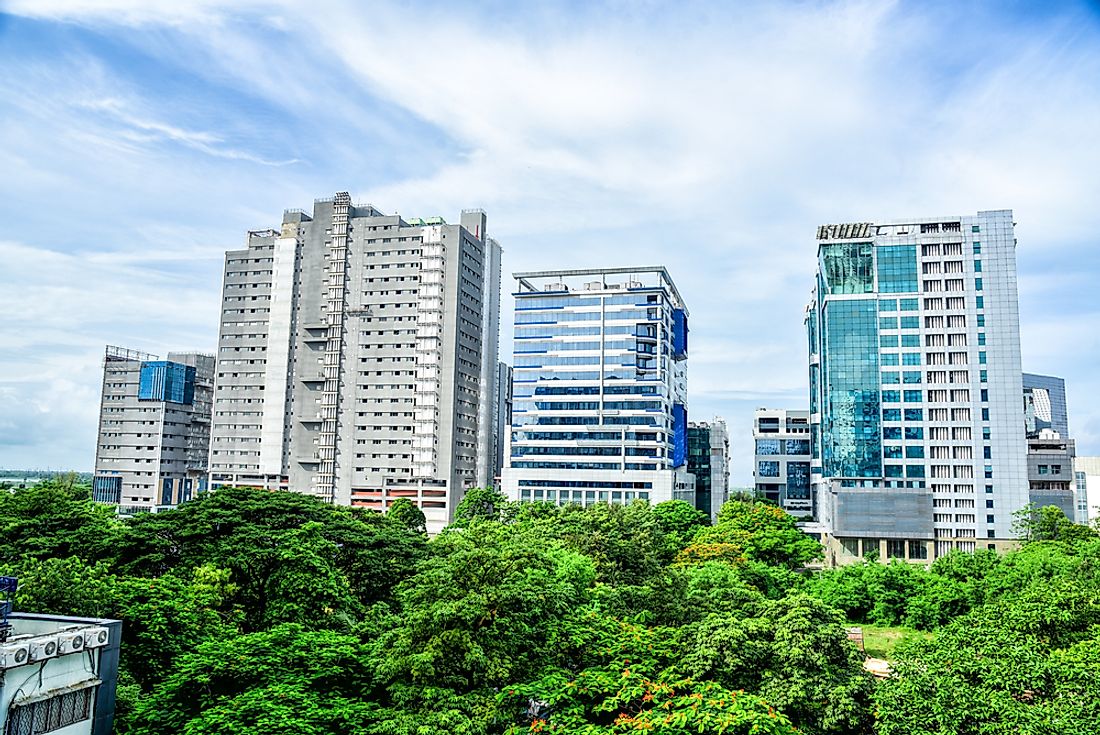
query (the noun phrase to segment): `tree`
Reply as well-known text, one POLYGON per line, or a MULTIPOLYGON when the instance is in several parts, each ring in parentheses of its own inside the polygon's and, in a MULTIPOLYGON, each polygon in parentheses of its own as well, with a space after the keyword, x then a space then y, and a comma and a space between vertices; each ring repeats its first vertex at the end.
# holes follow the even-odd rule
POLYGON ((0 493, 0 564, 13 564, 24 558, 44 560, 76 557, 88 562, 111 560, 124 526, 116 518, 112 508, 92 501, 89 486, 76 483, 71 476, 42 481, 30 487, 0 493))
POLYGON ((426 517, 421 509, 407 498, 399 498, 390 505, 387 515, 398 525, 415 533, 422 534, 426 533, 426 517))
POLYGON ((1041 507, 1030 504, 1013 514, 1013 529, 1017 536, 1026 542, 1045 541, 1081 541, 1096 538, 1097 534, 1095 530, 1073 523, 1059 507, 1053 505, 1041 507))
POLYGON ((709 516, 689 503, 681 500, 670 500, 658 504, 653 507, 653 514, 661 531, 678 540, 681 545, 687 542, 696 532, 700 528, 709 524, 709 516))
POLYGON ((454 512, 452 526, 463 527, 476 520, 502 521, 509 506, 509 500, 499 491, 492 487, 468 489, 454 512))
POLYGON ((724 504, 714 525, 700 529, 694 537, 693 544, 727 544, 742 548, 746 558, 772 565, 800 568, 821 558, 823 554, 820 544, 797 528, 794 518, 777 507, 757 502, 751 503, 731 501, 724 504))

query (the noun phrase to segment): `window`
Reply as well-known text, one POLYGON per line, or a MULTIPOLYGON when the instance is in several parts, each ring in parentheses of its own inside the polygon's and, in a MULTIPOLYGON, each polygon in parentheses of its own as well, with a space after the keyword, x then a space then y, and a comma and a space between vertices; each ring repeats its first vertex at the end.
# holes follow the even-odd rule
POLYGON ((978 346, 984 346, 987 344, 986 339, 986 335, 984 332, 978 334, 978 346))
POLYGON ((882 393, 882 399, 883 403, 897 403, 901 402, 900 391, 894 390, 884 390, 882 393))
POLYGON ((980 260, 975 260, 974 263, 974 271, 978 273, 982 272, 982 261, 980 260))
POLYGON ((895 366, 899 365, 899 355, 895 353, 885 353, 880 356, 880 363, 884 366, 895 366))
POLYGON ((902 364, 908 366, 918 366, 921 364, 920 353, 902 353, 902 364))
POLYGON ((925 455, 924 447, 920 445, 905 446, 905 457, 908 459, 923 459, 925 455))
POLYGON ((920 347, 920 334, 907 334, 901 336, 901 346, 906 348, 911 347, 920 347))
POLYGON ((883 453, 884 458, 891 459, 902 459, 902 446, 884 446, 883 453))
POLYGON ((905 421, 923 421, 923 413, 922 409, 918 409, 906 408, 904 411, 905 421))
POLYGON ((879 312, 893 312, 897 311, 898 300, 894 299, 879 300, 879 312))
POLYGON ((981 243, 976 241, 972 243, 973 255, 980 255, 982 251, 981 250, 981 243))
POLYGON ((902 437, 901 427, 883 427, 883 436, 884 440, 900 440, 902 437))
POLYGON ((758 464, 758 468, 757 477, 779 477, 779 463, 776 461, 760 461, 758 464))
POLYGON ((1049 465, 1038 465, 1038 475, 1045 475, 1049 474, 1049 465))
POLYGON ((898 329, 898 319, 895 317, 880 317, 879 322, 879 327, 881 330, 894 329, 898 329))
POLYGON ((903 374, 903 382, 909 384, 921 383, 921 371, 905 371, 903 374))
POLYGON ((924 465, 906 465, 906 478, 925 478, 925 469, 924 465))
POLYGON ((916 427, 906 426, 904 430, 904 435, 906 440, 923 440, 924 436, 922 427, 916 427))
POLYGON ((977 327, 986 327, 985 319, 985 315, 980 313, 977 317, 977 327))
POLYGON ((990 421, 990 408, 981 408, 981 416, 983 421, 990 421))
POLYGON ((904 401, 908 403, 918 403, 923 401, 923 393, 919 390, 904 390, 904 401))
POLYGON ((880 342, 881 346, 885 348, 894 347, 898 347, 898 335, 880 335, 880 342))
POLYGON ((980 232, 980 226, 978 225, 972 225, 972 232, 975 233, 980 232))
POLYGON ((900 376, 898 372, 882 372, 881 379, 882 384, 900 384, 900 376))
POLYGON ((976 309, 984 309, 984 296, 976 296, 976 309))
POLYGON ((883 421, 901 421, 901 409, 883 409, 883 421))
POLYGON ((983 446, 983 459, 991 459, 991 446, 983 446))
POLYGON ((979 364, 987 364, 987 355, 986 351, 979 351, 979 364))
POLYGON ((920 329, 920 322, 919 317, 901 317, 901 329, 920 329))
POLYGON ((899 300, 899 307, 901 311, 919 311, 919 300, 916 298, 905 298, 899 300))
POLYGON ((9 710, 7 727, 5 735, 37 735, 54 731, 89 719, 94 694, 96 690, 96 686, 87 687, 23 705, 14 706, 9 710))

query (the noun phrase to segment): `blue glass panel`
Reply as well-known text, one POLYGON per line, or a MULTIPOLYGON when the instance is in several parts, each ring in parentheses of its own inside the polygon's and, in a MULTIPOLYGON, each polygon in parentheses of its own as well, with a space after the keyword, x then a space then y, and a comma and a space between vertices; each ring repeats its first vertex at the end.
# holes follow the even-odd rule
POLYGON ((911 459, 923 459, 925 455, 924 447, 920 445, 911 445, 905 447, 905 457, 911 459))
POLYGON ((925 478, 925 469, 924 465, 906 465, 906 476, 909 478, 925 478))
POLYGON ((880 342, 881 346, 885 348, 890 347, 898 347, 898 335, 884 335, 886 334, 880 336, 880 342))
POLYGON ((807 462, 787 462, 787 497, 795 499, 810 499, 810 464, 807 462))
POLYGON ((686 406, 680 403, 675 403, 672 408, 672 464, 674 468, 683 466, 686 462, 687 452, 687 415, 686 406))
POLYGON ((879 300, 879 312, 894 312, 898 310, 898 301, 894 299, 879 300))
POLYGON ((901 317, 901 329, 920 329, 920 321, 919 317, 910 316, 910 317, 901 317))
POLYGON ((920 347, 920 334, 906 334, 901 336, 901 345, 903 348, 914 347, 920 347))
POLYGON ((883 438, 887 440, 900 440, 902 437, 902 432, 901 427, 894 427, 883 427, 882 434, 883 432, 883 438))
POLYGON ((883 415, 883 421, 901 421, 901 409, 883 409, 882 413, 883 415))
POLYGON ((821 266, 820 271, 828 294, 856 294, 869 293, 874 290, 873 275, 873 247, 871 243, 838 243, 821 246, 820 251, 821 266))
POLYGON ((903 393, 905 402, 910 403, 919 403, 923 401, 923 395, 921 390, 905 390, 903 393))
POLYGON ((761 439, 756 441, 756 454, 765 456, 781 454, 781 444, 779 439, 761 439))
POLYGON ((905 440, 923 440, 923 427, 914 427, 906 426, 904 432, 905 440))
POLYGON ((921 357, 920 353, 903 353, 902 358, 902 364, 908 366, 919 366, 921 363, 921 357))
POLYGON ((787 439, 784 443, 784 453, 787 455, 808 455, 810 452, 810 443, 808 439, 787 439))
POLYGON ((898 478, 902 477, 902 465, 888 465, 884 469, 885 471, 883 476, 893 478, 898 478))
MULTIPOLYGON (((824 475, 834 477, 878 477, 881 473, 881 454, 879 373, 878 316, 876 299, 831 301, 825 305, 823 319, 822 379, 823 383, 822 430, 822 455, 824 475)), ((860 278, 861 269, 856 267, 851 278, 860 278)))
POLYGON ((897 403, 901 401, 901 396, 900 391, 894 390, 884 390, 882 393, 882 403, 897 403))
POLYGON ((758 461, 757 476, 762 477, 779 477, 779 461, 758 461))
POLYGON ((879 328, 883 330, 890 330, 898 328, 898 321, 897 317, 880 317, 879 322, 879 328))
POLYGON ((883 450, 885 459, 902 459, 902 447, 898 445, 896 446, 884 446, 883 450))
POLYGON ((907 421, 919 421, 923 420, 923 409, 906 408, 904 411, 905 419, 907 421))
POLYGON ((880 361, 883 366, 895 366, 899 365, 899 355, 895 353, 885 353, 880 356, 880 361))
POLYGON ((907 245, 905 246, 878 246, 877 251, 879 292, 884 293, 903 293, 916 292, 918 288, 916 245, 907 245))
POLYGON ((900 311, 919 311, 919 300, 916 298, 906 298, 900 300, 900 311))

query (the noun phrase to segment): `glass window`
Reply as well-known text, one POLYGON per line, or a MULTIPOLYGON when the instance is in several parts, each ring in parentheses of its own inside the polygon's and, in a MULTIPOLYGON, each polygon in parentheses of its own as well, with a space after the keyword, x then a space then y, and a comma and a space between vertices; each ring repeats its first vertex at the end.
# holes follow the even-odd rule
POLYGON ((884 390, 882 393, 882 401, 885 403, 897 403, 901 402, 900 391, 894 390, 884 390))
POLYGON ((988 371, 983 369, 979 371, 980 381, 984 383, 988 381, 988 371))
POLYGON ((883 372, 881 380, 883 385, 890 384, 901 384, 900 376, 898 372, 883 372))
POLYGON ((920 390, 904 390, 904 402, 913 403, 919 403, 923 401, 923 392, 920 390))
POLYGON ((878 277, 879 291, 883 293, 901 293, 916 292, 918 288, 916 245, 905 245, 903 246, 880 246, 876 249, 878 265, 878 277))
POLYGON ((989 402, 989 393, 988 389, 980 389, 980 398, 981 402, 989 402))
POLYGON ((974 268, 975 272, 982 272, 982 261, 978 260, 974 260, 974 268))
POLYGON ((822 276, 828 294, 855 294, 870 293, 874 290, 872 273, 873 265, 873 252, 871 243, 839 243, 821 246, 822 276))
POLYGON ((779 477, 779 462, 775 461, 760 461, 758 464, 757 476, 762 477, 779 477))
POLYGON ((879 300, 879 312, 893 312, 897 311, 898 301, 894 299, 879 300))
POLYGON ((883 451, 885 459, 902 459, 902 447, 900 446, 884 446, 883 451))
POLYGON ((987 353, 984 351, 979 351, 979 364, 987 364, 987 353))
POLYGON ((1044 475, 1049 474, 1049 465, 1038 465, 1038 475, 1044 475))
POLYGON ((919 311, 919 300, 916 298, 906 298, 904 299, 900 299, 899 306, 901 311, 919 311))
POLYGON ((885 335, 880 335, 880 342, 881 346, 885 348, 892 347, 898 347, 898 335, 887 335, 883 334, 885 335))
POLYGON ((927 559, 927 548, 924 542, 919 540, 908 540, 909 558, 913 560, 923 560, 927 559))
POLYGON ((911 478, 925 478, 925 469, 924 465, 906 465, 906 477, 911 478))
POLYGON ((983 440, 991 440, 991 431, 990 427, 983 427, 982 432, 983 440))
POLYGON ((923 410, 921 409, 906 408, 904 411, 904 416, 906 421, 923 421, 923 410))
POLYGON ((981 254, 981 242, 973 242, 973 254, 977 255, 981 254))
POLYGON ((980 230, 980 226, 978 225, 972 225, 972 232, 976 233, 981 231, 980 230))
POLYGON ((761 455, 778 455, 781 453, 780 448, 781 445, 779 439, 758 439, 756 442, 756 454, 761 455))
POLYGON ((991 447, 985 446, 983 449, 983 459, 991 459, 991 447))
POLYGON ((883 421, 901 421, 901 409, 883 409, 883 421))
POLYGON ((976 296, 976 309, 984 309, 984 296, 976 296))
POLYGON ((983 291, 983 283, 982 278, 975 278, 975 290, 979 291, 983 291))
POLYGON ((925 456, 924 447, 920 445, 905 446, 905 457, 909 459, 923 459, 925 456))
POLYGON ((898 478, 902 477, 902 465, 887 465, 884 467, 885 473, 884 472, 885 477, 894 478, 898 478))
POLYGON ((921 383, 922 381, 920 371, 905 371, 903 374, 904 383, 911 384, 921 383))
POLYGON ((901 347, 905 348, 912 347, 920 347, 920 334, 906 334, 901 336, 901 347))
POLYGON ((887 539, 887 557, 892 558, 905 559, 905 540, 899 539, 887 539))
POLYGON ((920 329, 920 321, 919 317, 901 317, 901 329, 920 329))
POLYGON ((823 474, 835 477, 881 477, 881 393, 877 320, 877 298, 827 302, 823 312, 822 344, 821 357, 824 374, 822 378, 823 398, 822 412, 831 416, 833 421, 846 427, 846 431, 831 431, 821 435, 821 453, 823 474))
POLYGON ((921 365, 921 357, 920 353, 903 353, 902 358, 902 364, 908 366, 917 366, 921 365))
POLYGON ((923 440, 924 436, 922 427, 918 427, 906 426, 904 432, 904 436, 906 440, 923 440))
POLYGON ((902 437, 902 432, 901 427, 883 427, 883 438, 887 440, 900 440, 902 437))
POLYGON ((885 353, 880 356, 880 363, 884 366, 895 366, 899 365, 899 355, 895 353, 885 353))
POLYGON ((990 421, 990 408, 982 408, 981 411, 982 421, 990 421))
POLYGON ((978 333, 978 343, 980 347, 986 345, 986 333, 978 333))
POLYGON ((786 455, 808 455, 810 452, 810 443, 808 439, 786 439, 784 449, 786 455))
POLYGON ((898 328, 898 319, 895 317, 880 317, 879 322, 879 328, 883 330, 890 330, 898 328))

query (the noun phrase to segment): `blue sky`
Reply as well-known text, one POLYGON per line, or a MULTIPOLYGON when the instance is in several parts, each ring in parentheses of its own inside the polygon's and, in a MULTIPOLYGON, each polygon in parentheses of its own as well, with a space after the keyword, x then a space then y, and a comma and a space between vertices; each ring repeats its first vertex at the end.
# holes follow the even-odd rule
POLYGON ((1065 376, 1079 454, 1100 454, 1100 316, 1094 292, 1100 270, 1100 13, 1096 3, 683 2, 489 3, 387 3, 178 0, 0 0, 0 193, 4 225, 0 238, 0 467, 92 469, 103 345, 116 344, 161 354, 178 349, 215 349, 223 252, 241 245, 246 230, 275 225, 285 209, 343 189, 390 212, 455 219, 463 207, 483 207, 505 251, 505 271, 653 263, 667 264, 692 312, 691 416, 724 415, 732 426, 734 484, 751 483, 751 413, 754 406, 799 407, 806 403, 803 311, 814 273, 814 228, 819 224, 1012 208, 1017 222, 1024 370, 1065 376))

